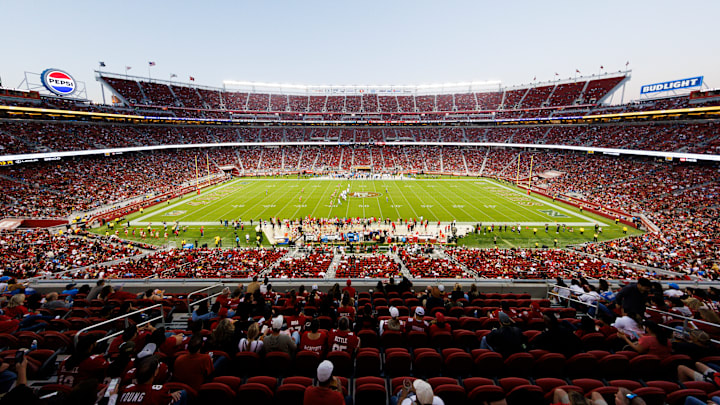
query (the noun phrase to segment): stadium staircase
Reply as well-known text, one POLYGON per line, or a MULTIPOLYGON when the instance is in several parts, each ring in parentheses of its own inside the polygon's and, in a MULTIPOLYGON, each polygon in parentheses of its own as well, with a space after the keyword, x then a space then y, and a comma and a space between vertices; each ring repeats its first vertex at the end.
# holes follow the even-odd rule
MULTIPOLYGON (((519 157, 522 153, 523 152, 518 152, 518 153, 513 155, 513 156, 507 163, 498 173, 498 175, 502 177, 506 171, 510 168, 513 168, 514 166, 518 160, 518 155, 519 157)), ((511 174, 515 173, 511 169, 511 174)), ((513 177, 515 176, 510 176, 513 177)))
POLYGON ((333 252, 333 258, 326 272, 325 278, 335 278, 336 273, 337 269, 338 268, 340 263, 341 255, 335 254, 335 249, 333 252))
POLYGON ((464 152, 461 156, 462 156, 464 171, 465 174, 468 175, 469 175, 469 170, 467 164, 466 157, 464 152))
MULTIPOLYGON (((517 104, 518 108, 522 108, 522 104, 528 94, 530 93, 531 87, 528 87, 521 98, 518 102, 517 104)), ((511 108, 514 108, 514 106, 511 106, 511 108)))
POLYGON ((512 143, 514 136, 520 131, 516 129, 517 130, 514 130, 510 136, 506 139, 505 143, 512 143))
MULTIPOLYGON (((486 153, 482 163, 480 171, 479 176, 482 176, 484 172, 485 167, 488 160, 490 149, 491 148, 487 148, 486 151, 486 153)), ((465 159, 464 155, 463 154, 463 159, 465 159)))
POLYGON ((411 274, 402 260, 397 254, 393 253, 388 253, 388 256, 394 260, 394 261, 400 265, 400 272, 401 274, 409 279, 413 278, 411 274))
POLYGON ((337 169, 341 170, 343 166, 344 153, 345 149, 346 148, 342 148, 340 152, 339 165, 339 166, 333 169, 337 169))

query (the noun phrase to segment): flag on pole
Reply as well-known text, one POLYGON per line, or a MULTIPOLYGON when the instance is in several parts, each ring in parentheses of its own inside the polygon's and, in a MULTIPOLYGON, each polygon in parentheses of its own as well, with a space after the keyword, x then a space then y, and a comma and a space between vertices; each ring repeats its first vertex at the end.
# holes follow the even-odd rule
POLYGON ((101 61, 99 63, 100 68, 101 67, 106 67, 106 66, 105 62, 101 61))
POLYGON ((627 67, 629 65, 629 61, 627 61, 625 65, 627 67))
POLYGON ((189 80, 191 81, 195 81, 195 78, 193 76, 189 76, 189 80))
POLYGON ((577 69, 576 68, 576 73, 580 73, 581 72, 577 69))
POLYGON ((559 73, 555 72, 555 74, 554 72, 555 76, 559 76, 559 73))
POLYGON ((604 66, 602 65, 601 64, 600 69, 604 69, 604 66))
POLYGON ((149 66, 154 66, 157 64, 153 61, 148 62, 149 64, 149 66))
POLYGON ((177 75, 173 73, 173 74, 170 75, 170 78, 176 78, 177 76, 177 75))
POLYGON ((536 80, 536 76, 534 76, 533 79, 534 82, 536 80))
POLYGON ((131 66, 127 66, 126 65, 125 70, 130 70, 133 68, 131 66))

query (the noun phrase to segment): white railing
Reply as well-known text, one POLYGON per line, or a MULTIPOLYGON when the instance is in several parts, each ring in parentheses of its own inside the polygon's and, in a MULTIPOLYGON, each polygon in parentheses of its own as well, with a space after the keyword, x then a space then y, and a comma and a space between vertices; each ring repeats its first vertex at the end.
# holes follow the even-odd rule
POLYGON ((188 314, 192 314, 192 305, 204 302, 216 297, 222 294, 222 292, 215 293, 194 302, 191 302, 191 297, 202 292, 211 290, 217 288, 223 288, 226 286, 222 283, 218 283, 192 292, 186 297, 188 310, 188 314))
POLYGON ((574 294, 570 288, 548 283, 547 288, 546 296, 548 297, 553 296, 558 298, 558 301, 563 300, 565 301, 566 307, 570 307, 570 302, 574 302, 582 305, 589 308, 595 308, 594 314, 590 315, 588 310, 588 315, 589 315, 595 318, 597 317, 599 306, 597 303, 588 303, 572 297, 574 294), (557 289, 569 291, 570 294, 567 296, 562 295, 555 291, 553 290, 557 289))
MULTIPOLYGON (((162 304, 156 304, 151 306, 143 308, 133 312, 123 315, 89 326, 78 331, 74 336, 74 342, 76 346, 81 335, 81 334, 90 330, 95 329, 101 326, 113 323, 119 320, 125 319, 125 328, 129 325, 128 319, 132 316, 144 313, 155 309, 159 309, 160 315, 156 317, 148 319, 136 325, 138 327, 160 320, 164 329, 165 325, 165 319, 162 304)), ((111 339, 122 334, 123 330, 105 336, 96 342, 100 343, 111 339)))

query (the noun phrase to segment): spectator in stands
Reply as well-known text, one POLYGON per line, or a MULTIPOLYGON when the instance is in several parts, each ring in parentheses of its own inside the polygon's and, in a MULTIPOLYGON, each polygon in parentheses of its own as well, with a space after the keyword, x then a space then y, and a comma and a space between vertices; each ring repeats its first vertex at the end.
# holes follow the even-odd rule
POLYGON ((351 302, 351 298, 349 294, 344 294, 342 298, 342 306, 338 310, 338 315, 341 317, 345 316, 349 318, 352 323, 355 319, 355 309, 351 302))
POLYGON ((362 312, 358 315, 354 330, 359 331, 365 329, 369 329, 376 330, 379 322, 377 316, 373 313, 372 308, 370 304, 365 304, 362 312))
POLYGON ((253 282, 249 283, 246 289, 246 293, 253 294, 260 289, 260 282, 259 284, 257 275, 252 277, 252 281, 253 282))
POLYGON ((28 309, 24 305, 26 296, 23 294, 16 294, 11 297, 6 308, 5 307, 4 314, 11 318, 18 318, 24 316, 28 313, 28 309))
POLYGON ((430 292, 426 301, 425 308, 432 316, 434 308, 444 308, 444 301, 440 290, 437 286, 431 288, 430 292))
POLYGON ((71 284, 67 284, 65 290, 62 291, 61 294, 66 295, 72 296, 74 297, 78 292, 77 284, 75 283, 69 283, 71 284))
POLYGON ((272 320, 271 325, 271 330, 268 335, 265 336, 263 345, 266 352, 283 352, 292 355, 295 353, 297 346, 292 337, 287 333, 281 333, 284 321, 284 317, 281 314, 272 320))
POLYGON ((0 395, 8 392, 17 378, 17 374, 11 371, 10 370, 10 363, 3 361, 0 364, 0 395))
POLYGON ((332 362, 325 360, 318 365, 317 372, 317 377, 318 385, 309 387, 305 390, 303 402, 304 405, 314 405, 318 404, 329 405, 344 405, 346 401, 343 395, 342 385, 339 379, 333 376, 333 371, 334 367, 332 362))
POLYGON ((226 318, 220 321, 212 332, 205 346, 206 350, 220 350, 225 352, 229 355, 233 356, 237 350, 238 346, 238 342, 235 338, 235 326, 233 320, 226 318))
POLYGON ((352 282, 349 278, 346 282, 346 285, 342 290, 343 293, 348 293, 352 299, 353 298, 356 297, 357 293, 355 288, 353 287, 352 286, 352 282))
POLYGON ((456 283, 452 292, 451 293, 450 299, 454 302, 455 302, 460 299, 467 299, 468 297, 462 290, 462 286, 458 283, 456 283))
POLYGON ((251 352, 260 353, 263 349, 263 343, 264 336, 260 332, 259 324, 257 322, 253 322, 248 328, 247 337, 241 339, 238 345, 238 350, 241 352, 251 352))
POLYGON ((505 358, 515 353, 524 352, 527 350, 527 339, 520 328, 516 326, 510 317, 504 312, 499 312, 499 319, 501 327, 493 330, 487 335, 482 337, 481 348, 489 349, 499 353, 505 358))
POLYGON ((709 381, 720 385, 720 372, 717 370, 701 362, 695 362, 695 370, 685 365, 679 365, 677 372, 679 382, 698 381, 709 381))
POLYGON ((451 325, 446 322, 444 314, 441 312, 436 312, 436 320, 432 322, 429 328, 429 338, 439 332, 452 332, 451 325))
POLYGON ((54 292, 46 294, 45 298, 46 302, 42 306, 42 308, 52 310, 59 308, 71 308, 74 304, 71 302, 58 300, 58 293, 54 292))
POLYGON ((15 387, 4 395, 0 401, 0 405, 15 405, 19 404, 28 405, 40 405, 45 403, 38 399, 33 390, 27 386, 27 373, 28 357, 24 355, 23 361, 16 364, 15 367, 17 378, 15 381, 15 387))
POLYGON ((305 350, 319 353, 323 358, 328 348, 328 338, 325 332, 319 330, 319 323, 318 319, 313 319, 310 324, 309 330, 305 331, 301 337, 300 350, 305 350))
POLYGON ((665 329, 656 323, 651 321, 645 321, 644 324, 645 334, 636 342, 630 339, 626 334, 621 331, 618 332, 618 337, 624 340, 631 349, 641 354, 648 354, 655 355, 662 358, 669 356, 671 354, 671 350, 665 330, 665 329))
POLYGON ((390 402, 391 405, 412 405, 416 404, 429 405, 445 405, 442 399, 434 395, 432 387, 429 383, 421 379, 417 379, 411 383, 413 384, 404 384, 398 396, 397 397, 393 396, 390 402))
POLYGON ((568 358, 582 351, 582 341, 568 327, 561 325, 556 316, 551 313, 546 313, 543 317, 546 329, 533 340, 533 344, 535 348, 563 354, 568 358))
POLYGON ((694 329, 687 332, 687 334, 680 334, 681 336, 673 339, 672 346, 672 352, 675 354, 682 354, 690 356, 694 360, 713 355, 717 352, 711 344, 709 335, 703 331, 698 329, 694 329))
POLYGON ((97 298, 103 288, 105 284, 105 282, 103 279, 99 279, 96 283, 96 284, 90 291, 85 298, 90 301, 97 298))
POLYGON ((156 385, 153 381, 159 370, 159 359, 155 356, 151 356, 143 359, 137 367, 136 374, 136 379, 139 384, 131 384, 121 388, 117 398, 117 405, 166 405, 170 404, 177 405, 184 405, 187 401, 187 393, 183 390, 172 392, 167 388, 162 385, 156 385))
POLYGON ((210 376, 214 371, 212 358, 208 354, 200 353, 203 343, 203 339, 201 335, 193 335, 188 345, 188 354, 181 355, 174 361, 174 371, 173 380, 184 383, 196 390, 199 390, 200 386, 209 380, 210 376))
POLYGON ((380 335, 381 334, 386 331, 396 331, 400 332, 404 331, 404 326, 402 322, 399 318, 399 310, 395 307, 390 307, 389 312, 391 319, 382 321, 382 326, 380 331, 380 335))
POLYGON ((622 309, 625 314, 633 314, 644 315, 646 307, 646 302, 648 298, 648 293, 651 288, 651 282, 645 278, 640 278, 636 283, 632 283, 623 288, 616 296, 615 303, 622 309))
POLYGON ((479 292, 475 283, 474 283, 470 285, 470 290, 468 293, 468 300, 471 304, 474 299, 476 299, 480 297, 480 296, 479 292))
MULTIPOLYGON (((591 398, 586 398, 580 393, 576 391, 567 392, 561 388, 556 388, 553 394, 553 405, 608 405, 603 396, 598 392, 592 392, 591 398)), ((614 405, 645 405, 644 400, 631 392, 630 390, 620 387, 614 397, 614 405)))
POLYGON ((422 331, 426 333, 429 331, 429 326, 428 322, 423 319, 425 315, 425 311, 423 307, 420 306, 416 307, 414 316, 408 319, 405 325, 405 330, 406 334, 412 331, 422 331))
POLYGON ((341 317, 338 322, 338 328, 331 331, 328 338, 328 344, 330 347, 330 351, 344 351, 350 354, 351 356, 355 354, 361 343, 359 338, 350 329, 350 320, 346 317, 341 317))
POLYGON ((91 335, 87 335, 80 338, 73 354, 61 363, 58 372, 58 383, 70 386, 74 386, 84 379, 102 377, 104 378, 106 370, 109 364, 105 358, 101 355, 94 355, 92 354, 95 347, 97 338, 91 335))

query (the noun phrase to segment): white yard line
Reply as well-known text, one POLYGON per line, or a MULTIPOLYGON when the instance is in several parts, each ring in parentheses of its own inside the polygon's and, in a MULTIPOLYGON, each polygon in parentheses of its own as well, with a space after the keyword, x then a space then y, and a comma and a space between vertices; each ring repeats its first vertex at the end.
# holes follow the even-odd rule
MULTIPOLYGON (((201 192, 201 194, 195 194, 194 196, 183 199, 173 204, 167 206, 158 210, 153 211, 131 221, 131 226, 135 225, 147 225, 148 223, 146 220, 153 216, 159 214, 177 207, 188 202, 204 196, 201 192)), ((207 192, 211 192, 213 191, 220 190, 231 185, 242 179, 237 179, 237 180, 229 182, 216 188, 208 189, 207 192)), ((174 220, 179 220, 185 217, 184 216, 179 218, 175 218, 174 220)))
POLYGON ((572 211, 564 207, 559 206, 555 204, 534 196, 533 195, 527 196, 526 194, 499 183, 492 182, 487 180, 484 180, 487 182, 508 190, 520 195, 525 196, 531 199, 541 203, 552 207, 564 212, 568 213, 572 215, 589 221, 593 224, 597 223, 602 226, 609 226, 605 223, 586 216, 572 211))

